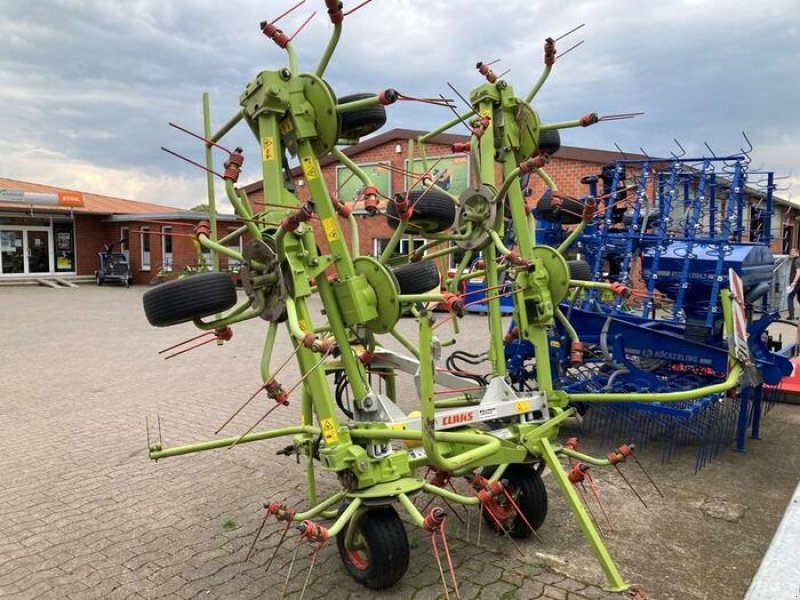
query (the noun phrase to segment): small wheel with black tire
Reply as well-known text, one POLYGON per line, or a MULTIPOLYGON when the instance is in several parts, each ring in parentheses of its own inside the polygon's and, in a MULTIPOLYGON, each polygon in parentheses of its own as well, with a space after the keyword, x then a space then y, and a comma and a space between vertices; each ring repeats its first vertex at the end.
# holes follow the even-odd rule
MULTIPOLYGON (((380 129, 386 122, 386 114, 385 107, 381 104, 364 108, 352 111, 341 113, 341 124, 339 132, 339 139, 357 139, 370 134, 380 129)), ((376 97, 376 94, 364 93, 345 96, 337 99, 339 105, 366 99, 376 97)))
POLYGON ((538 147, 538 151, 547 154, 551 156, 558 152, 561 146, 560 134, 557 129, 552 129, 550 130, 542 130, 539 132, 538 147))
MULTIPOLYGON (((534 468, 526 465, 516 464, 509 466, 500 478, 500 481, 511 496, 522 514, 524 519, 517 512, 507 498, 503 495, 496 498, 497 507, 494 516, 510 536, 514 538, 529 538, 533 533, 525 522, 525 519, 535 531, 544 523, 548 507, 547 491, 540 475, 534 468)), ((497 523, 484 509, 483 516, 488 525, 496 531, 500 531, 497 523)), ((494 473, 496 467, 488 467, 483 470, 482 475, 488 478, 494 473)))
POLYGON ((96 271, 96 282, 97 286, 102 286, 104 283, 104 277, 102 273, 98 271, 97 273, 96 271))
POLYGON ((424 260, 419 262, 405 264, 395 268, 390 271, 394 277, 400 294, 420 294, 428 292, 439 287, 441 278, 437 267, 431 260, 424 260))
MULTIPOLYGON (((408 195, 408 200, 413 209, 408 221, 413 226, 409 233, 419 232, 430 233, 436 233, 444 231, 452 226, 456 217, 456 207, 451 197, 446 194, 435 189, 428 189, 424 190, 412 190, 408 195)), ((395 203, 390 201, 387 205, 386 212, 388 225, 396 230, 400 223, 395 203)))
POLYGON ((592 281, 592 269, 588 262, 581 260, 569 260, 567 263, 569 270, 569 276, 571 280, 592 281))
POLYGON ((157 327, 165 327, 212 315, 227 310, 237 303, 236 290, 230 275, 226 273, 212 272, 199 274, 165 283, 147 291, 143 297, 144 311, 150 324, 157 327))
POLYGON ((582 219, 583 203, 570 198, 561 198, 559 204, 554 203, 551 190, 546 190, 538 202, 536 208, 539 218, 552 222, 559 222, 563 224, 578 224, 582 219))
POLYGON ((408 538, 403 524, 394 507, 385 506, 366 510, 355 516, 356 520, 347 525, 337 536, 336 541, 338 550, 347 571, 358 583, 372 590, 380 590, 389 588, 399 581, 407 571, 409 560, 409 549, 408 538))

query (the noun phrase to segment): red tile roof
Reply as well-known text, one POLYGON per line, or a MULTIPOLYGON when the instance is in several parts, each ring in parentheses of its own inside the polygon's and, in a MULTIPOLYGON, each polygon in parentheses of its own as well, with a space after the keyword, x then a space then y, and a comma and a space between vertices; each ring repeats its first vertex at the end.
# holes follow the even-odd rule
MULTIPOLYGON (((45 207, 47 211, 60 211, 67 212, 104 214, 108 215, 115 214, 137 214, 175 212, 177 208, 168 206, 135 201, 85 192, 76 192, 82 194, 84 203, 82 207, 49 206, 45 207)), ((26 182, 0 177, 0 190, 12 190, 25 192, 48 193, 70 192, 74 193, 77 191, 53 186, 26 182)), ((23 203, 8 203, 0 202, 0 210, 7 208, 16 208, 29 209, 31 205, 23 203)))

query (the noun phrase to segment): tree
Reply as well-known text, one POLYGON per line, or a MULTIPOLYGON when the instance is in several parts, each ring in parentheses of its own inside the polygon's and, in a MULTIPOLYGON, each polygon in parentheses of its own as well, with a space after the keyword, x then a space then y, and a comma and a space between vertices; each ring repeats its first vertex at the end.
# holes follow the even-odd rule
POLYGON ((191 211, 200 212, 206 212, 206 214, 209 210, 209 204, 207 203, 202 203, 195 206, 190 209, 191 211))

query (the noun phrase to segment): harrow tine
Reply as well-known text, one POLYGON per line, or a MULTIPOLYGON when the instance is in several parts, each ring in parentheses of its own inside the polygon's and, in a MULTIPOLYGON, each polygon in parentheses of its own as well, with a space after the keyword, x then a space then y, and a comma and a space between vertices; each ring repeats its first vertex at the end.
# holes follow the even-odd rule
POLYGON ((637 464, 641 469, 647 478, 661 497, 664 498, 666 497, 664 495, 657 485, 648 472, 639 460, 637 456, 634 453, 632 456, 637 464))
POLYGON ((293 568, 295 562, 301 545, 303 541, 302 535, 301 537, 299 537, 290 563, 287 572, 283 588, 281 593, 280 600, 282 600, 285 598, 288 587, 289 582, 293 568))
POLYGON ((439 556, 438 547, 436 540, 436 531, 434 530, 431 534, 432 551, 440 576, 443 587, 446 600, 449 600, 449 593, 448 588, 444 574, 441 564, 441 561, 439 556))
POLYGON ((646 509, 648 507, 647 505, 641 496, 632 484, 624 474, 621 470, 617 464, 613 464, 615 469, 620 476, 633 492, 646 509))
POLYGON ((259 539, 262 532, 264 528, 270 513, 265 510, 265 513, 259 526, 256 532, 256 534, 245 558, 245 562, 249 560, 255 548, 256 544, 259 539))
POLYGON ((285 540, 292 524, 292 520, 287 520, 287 524, 279 539, 278 543, 265 568, 265 571, 268 571, 274 559, 285 540))
POLYGON ((300 600, 303 600, 305 592, 307 588, 313 568, 315 565, 318 556, 326 542, 321 542, 323 543, 318 544, 311 556, 311 561, 300 595, 300 600))
POLYGON ((590 489, 605 519, 608 524, 610 532, 614 530, 608 515, 604 508, 600 499, 599 492, 594 484, 593 479, 588 473, 586 479, 588 481, 590 489))
POLYGON ((446 559, 453 583, 456 596, 459 600, 461 599, 457 580, 448 546, 445 530, 445 522, 443 521, 440 531, 440 536, 442 540, 444 550, 446 559))
POLYGON ((505 496, 510 503, 517 514, 531 531, 538 541, 542 541, 535 529, 532 526, 528 520, 522 512, 512 496, 504 486, 503 491, 505 496))
POLYGON ((580 488, 575 484, 576 489, 593 522, 601 535, 605 535, 605 533, 601 527, 592 510, 591 507, 586 498, 586 490, 584 484, 580 481, 580 488))
POLYGON ((487 512, 492 520, 503 534, 508 537, 515 549, 519 552, 520 556, 525 556, 518 545, 510 535, 509 533, 499 520, 490 507, 484 505, 484 507, 487 512))

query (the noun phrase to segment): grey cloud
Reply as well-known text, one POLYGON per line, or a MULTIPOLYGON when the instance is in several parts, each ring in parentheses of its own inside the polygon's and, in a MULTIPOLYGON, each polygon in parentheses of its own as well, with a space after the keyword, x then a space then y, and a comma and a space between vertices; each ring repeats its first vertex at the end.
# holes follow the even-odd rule
MULTIPOLYGON (((680 0, 668 3, 612 2, 533 3, 515 0, 494 4, 488 9, 467 1, 377 0, 346 20, 343 38, 326 76, 338 95, 394 87, 410 95, 452 95, 444 82, 450 81, 465 94, 480 82, 474 66, 477 61, 503 58, 497 70, 512 69, 507 78, 523 95, 542 70, 542 41, 586 21, 587 27, 560 43, 562 50, 583 38, 587 43, 558 63, 536 102, 544 121, 571 119, 593 110, 603 113, 642 110, 648 113, 642 119, 562 132, 565 144, 612 148, 615 141, 625 149, 668 154, 675 136, 689 149, 700 152, 704 140, 723 151, 735 151, 742 143, 739 132, 744 128, 758 149, 773 147, 778 130, 784 152, 763 152, 773 169, 788 173, 800 152, 794 106, 800 90, 796 59, 800 45, 796 23, 800 10, 792 0, 755 3, 744 0, 726 3, 680 0)), ((258 32, 258 22, 283 11, 291 2, 233 0, 228 2, 152 1, 46 1, 30 3, 0 1, 0 37, 4 45, 0 66, 0 123, 7 148, 14 139, 41 153, 65 154, 75 161, 120 172, 193 181, 181 189, 194 190, 202 174, 157 150, 162 144, 200 160, 202 146, 165 126, 171 120, 201 131, 200 94, 210 91, 215 126, 236 111, 242 86, 260 70, 285 65, 285 55, 258 32)), ((313 9, 320 13, 298 37, 297 48, 302 69, 313 70, 331 32, 321 0, 311 0, 280 24, 292 32, 313 9)), ((451 117, 449 111, 408 102, 389 107, 390 126, 430 128, 451 117)), ((232 136, 229 145, 242 144, 252 157, 250 134, 243 128, 232 136)), ((14 177, 21 167, 7 157, 0 157, 0 175, 14 177)), ((258 178, 257 164, 246 164, 245 179, 258 178)), ((44 182, 48 173, 25 175, 44 182)), ((114 194, 113 180, 106 190, 94 190, 114 194)))

